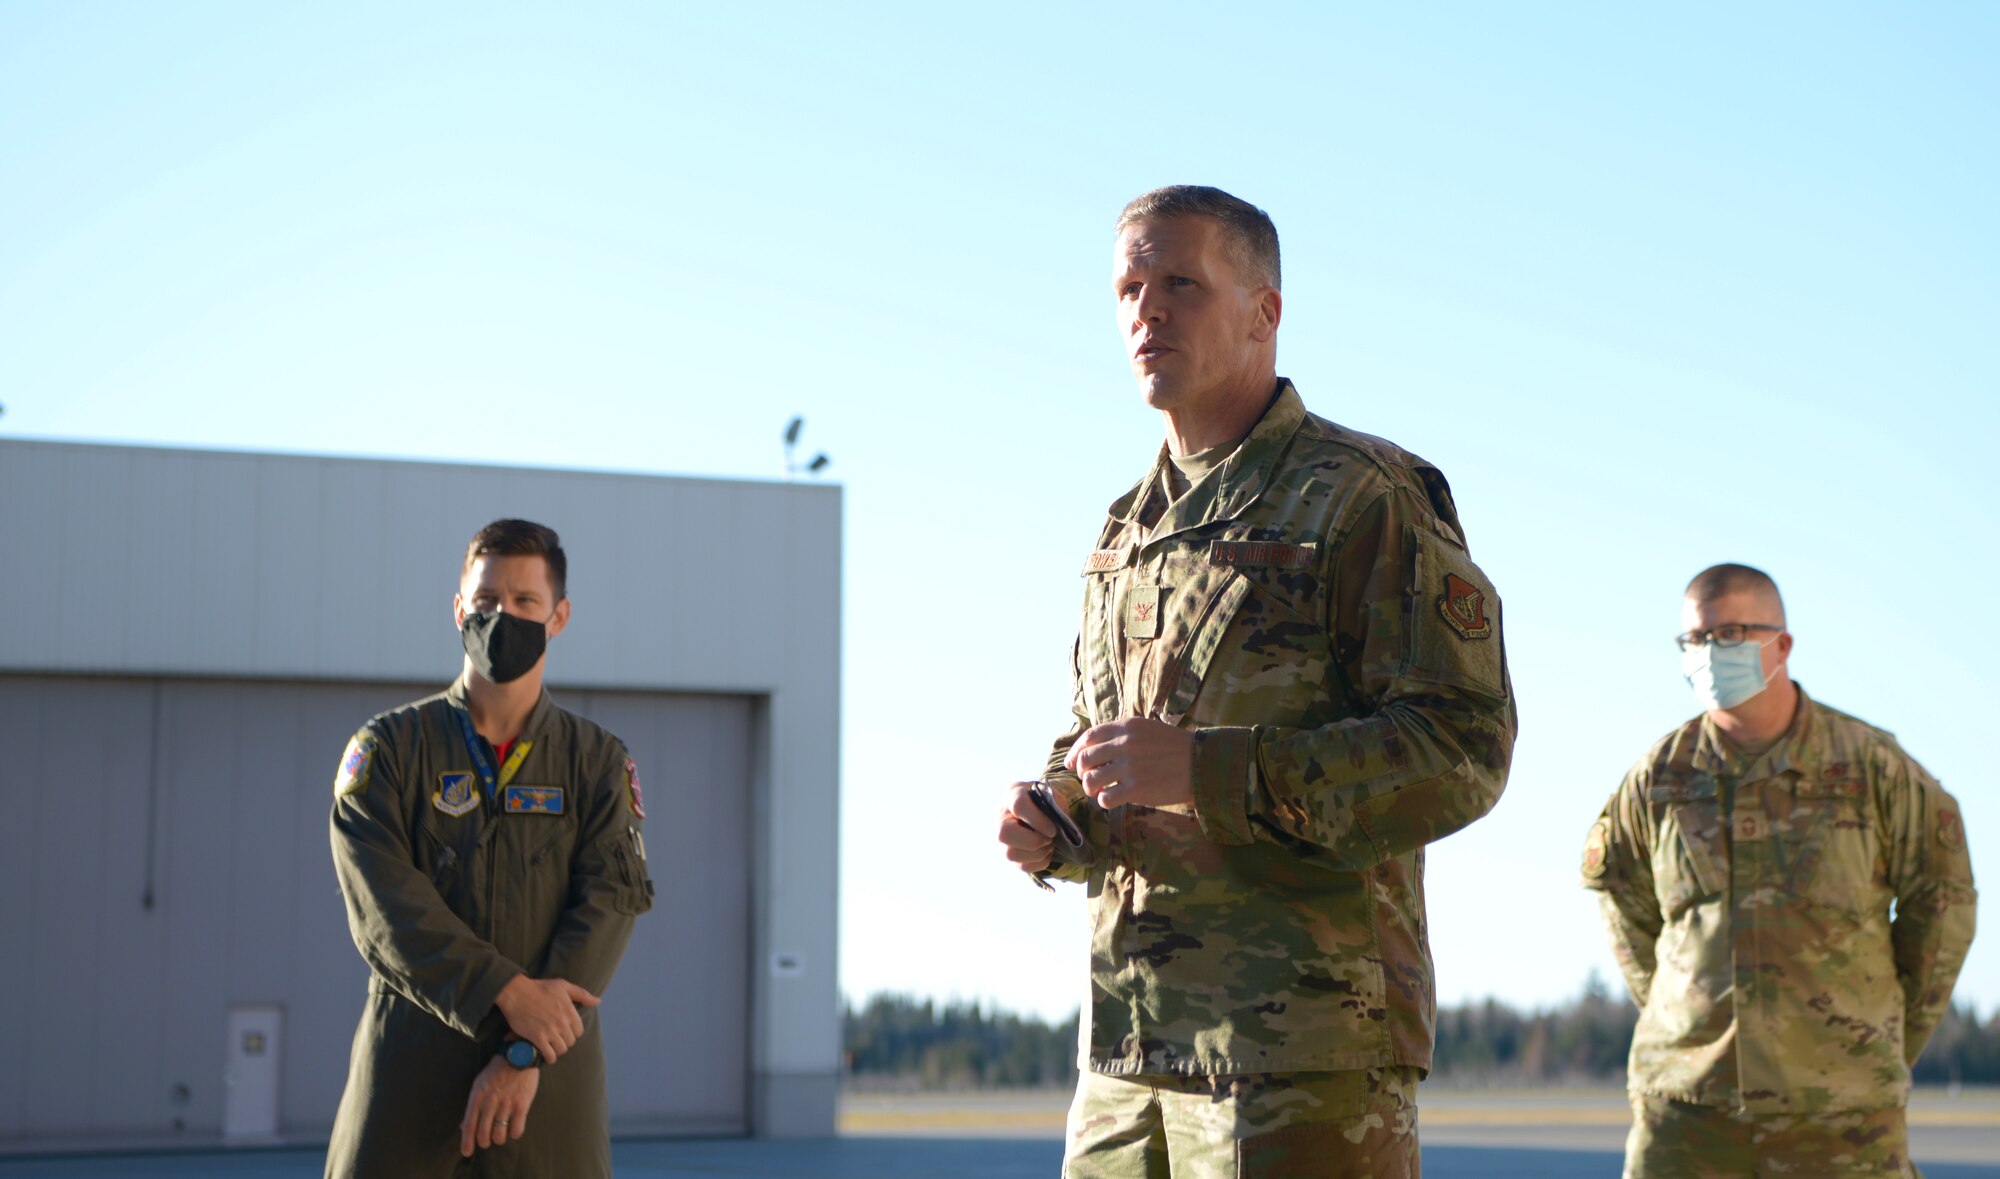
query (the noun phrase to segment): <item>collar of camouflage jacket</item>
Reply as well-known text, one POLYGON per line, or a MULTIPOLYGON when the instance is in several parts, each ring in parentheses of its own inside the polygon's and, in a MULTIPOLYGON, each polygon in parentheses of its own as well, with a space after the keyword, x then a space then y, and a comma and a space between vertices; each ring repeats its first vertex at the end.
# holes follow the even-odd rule
POLYGON ((1719 776, 1732 770, 1732 758, 1742 781, 1756 781, 1774 777, 1800 764, 1810 764, 1805 754, 1814 734, 1812 715, 1817 707, 1800 684, 1791 681, 1798 691, 1797 709, 1790 726, 1777 743, 1756 757, 1746 758, 1732 750, 1707 713, 1702 714, 1700 725, 1700 737, 1692 761, 1696 770, 1719 776))
POLYGON ((1256 425, 1228 458, 1193 484, 1177 501, 1169 493, 1168 469, 1172 461, 1164 443, 1146 477, 1110 506, 1109 515, 1115 520, 1131 524, 1155 518, 1144 543, 1151 544, 1200 526, 1236 517, 1257 500, 1267 487, 1280 459, 1306 416, 1303 402, 1290 381, 1280 377, 1275 396, 1256 425))

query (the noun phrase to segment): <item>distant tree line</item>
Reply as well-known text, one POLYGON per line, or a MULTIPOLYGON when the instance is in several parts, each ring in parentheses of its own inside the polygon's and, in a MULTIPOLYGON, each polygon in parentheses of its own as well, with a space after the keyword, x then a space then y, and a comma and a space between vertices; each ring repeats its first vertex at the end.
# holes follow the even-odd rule
MULTIPOLYGON (((843 1033, 847 1073, 852 1084, 871 1088, 955 1089, 1071 1086, 1074 1082, 1079 1019, 1075 1016, 1056 1024, 968 1002, 938 1003, 905 995, 877 994, 861 1006, 843 1005, 843 1033)), ((1620 988, 1615 994, 1594 974, 1577 999, 1549 1010, 1524 1012, 1494 999, 1439 1009, 1433 1081, 1447 1085, 1533 1086, 1622 1084, 1637 1013, 1620 988)), ((2000 1008, 1982 1022, 1968 1004, 1949 1010, 1913 1072, 1921 1084, 2000 1084, 2000 1008)))
POLYGON ((1018 1015, 965 1002, 935 1004, 932 1000, 892 994, 877 994, 858 1009, 851 1002, 843 1004, 843 1040, 847 1074, 853 1083, 866 1087, 938 1089, 1069 1087, 1076 1078, 1078 1016, 1053 1026, 1036 1017, 1018 1015))

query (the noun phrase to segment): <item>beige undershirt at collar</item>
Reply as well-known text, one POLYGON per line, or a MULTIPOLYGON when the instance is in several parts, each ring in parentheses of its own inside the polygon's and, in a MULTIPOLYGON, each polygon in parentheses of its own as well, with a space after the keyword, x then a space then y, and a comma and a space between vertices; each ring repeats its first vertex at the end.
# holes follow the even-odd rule
POLYGON ((1192 485, 1223 464, 1237 449, 1240 443, 1232 442, 1187 455, 1176 455, 1168 451, 1170 462, 1166 473, 1170 500, 1178 501, 1192 485))

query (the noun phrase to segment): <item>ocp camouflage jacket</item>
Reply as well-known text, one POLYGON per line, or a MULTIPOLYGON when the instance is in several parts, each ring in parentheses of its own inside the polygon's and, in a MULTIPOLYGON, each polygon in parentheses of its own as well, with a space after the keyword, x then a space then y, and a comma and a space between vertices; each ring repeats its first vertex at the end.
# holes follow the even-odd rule
POLYGON ((1391 444, 1308 414, 1290 383, 1281 382, 1270 408, 1233 455, 1170 502, 1165 450, 1146 479, 1116 503, 1084 568, 1083 621, 1073 663, 1073 727, 1055 743, 1046 776, 1087 833, 1083 852, 1061 857, 1054 874, 1090 887, 1092 979, 1083 1066, 1105 1073, 1234 1073, 1431 1065, 1435 998, 1423 900, 1423 848, 1488 812, 1502 791, 1516 726, 1500 630, 1500 599, 1467 554, 1446 481, 1435 469, 1391 444), (1126 717, 1156 718, 1194 732, 1193 805, 1097 809, 1061 762, 1085 727, 1126 717))
POLYGON ((1963 824, 1956 801, 1884 731, 1810 699, 1801 688, 1794 725, 1775 747, 1752 760, 1731 752, 1704 714, 1660 740, 1630 771, 1589 833, 1582 882, 1599 893, 1612 944, 1641 1013, 1630 1056, 1629 1085, 1637 1092, 1762 1114, 1881 1109, 1905 1102, 1912 1064, 1941 1018, 1973 935, 1975 895, 1963 824))

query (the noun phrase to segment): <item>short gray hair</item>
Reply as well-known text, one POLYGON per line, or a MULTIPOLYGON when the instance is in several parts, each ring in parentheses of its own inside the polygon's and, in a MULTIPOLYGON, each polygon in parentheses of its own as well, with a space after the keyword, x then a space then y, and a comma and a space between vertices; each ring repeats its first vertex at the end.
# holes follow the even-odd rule
POLYGON ((1700 602, 1710 601, 1730 593, 1745 592, 1768 596, 1777 607, 1780 621, 1785 619, 1783 600, 1774 579, 1762 570, 1742 564, 1722 563, 1707 568, 1693 578, 1684 593, 1684 599, 1700 602))
POLYGON ((1222 226, 1225 246, 1245 283, 1281 289, 1280 243, 1273 222, 1263 210, 1218 188, 1192 185, 1171 185, 1150 190, 1126 204, 1114 227, 1117 232, 1136 222, 1196 215, 1213 219, 1222 226))

